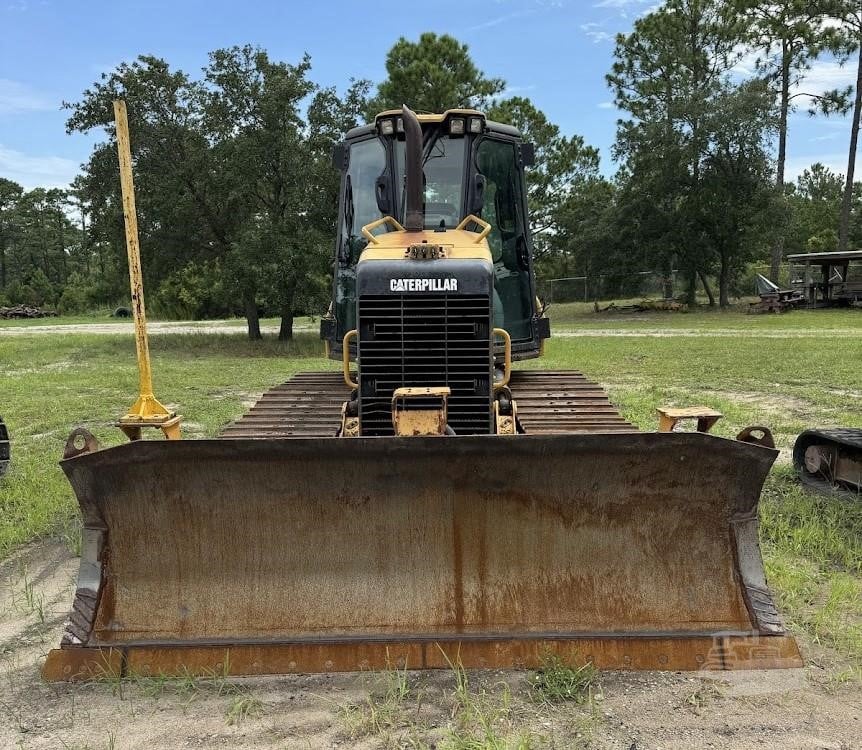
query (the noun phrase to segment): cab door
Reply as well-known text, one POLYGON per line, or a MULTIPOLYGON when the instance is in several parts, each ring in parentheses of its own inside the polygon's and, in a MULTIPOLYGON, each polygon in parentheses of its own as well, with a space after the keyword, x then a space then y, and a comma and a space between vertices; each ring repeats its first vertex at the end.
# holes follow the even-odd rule
POLYGON ((382 217, 376 194, 379 179, 387 172, 387 158, 386 149, 376 134, 364 139, 347 143, 347 168, 342 172, 334 270, 333 310, 336 318, 334 344, 339 347, 344 334, 356 327, 356 265, 368 242, 361 234, 362 227, 382 217))
POLYGON ((533 323, 536 313, 531 268, 531 257, 523 180, 518 144, 513 141, 485 137, 478 141, 475 150, 475 162, 478 173, 484 177, 482 218, 491 224, 492 229, 488 239, 494 265, 495 287, 494 305, 495 309, 495 325, 507 329, 514 343, 534 341, 533 323))

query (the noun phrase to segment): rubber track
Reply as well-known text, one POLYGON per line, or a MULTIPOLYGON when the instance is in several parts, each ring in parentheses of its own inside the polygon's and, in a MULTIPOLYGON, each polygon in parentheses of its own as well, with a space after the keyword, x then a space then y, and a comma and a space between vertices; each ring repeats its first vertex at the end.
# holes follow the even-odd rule
MULTIPOLYGON (((636 432, 637 428, 623 418, 612 404, 603 388, 576 371, 552 371, 522 370, 513 372, 509 386, 517 403, 520 420, 526 432, 534 434, 636 432)), ((350 396, 341 372, 300 372, 287 381, 266 392, 245 415, 225 428, 219 436, 225 438, 272 438, 334 436, 339 425, 342 403, 350 396)))

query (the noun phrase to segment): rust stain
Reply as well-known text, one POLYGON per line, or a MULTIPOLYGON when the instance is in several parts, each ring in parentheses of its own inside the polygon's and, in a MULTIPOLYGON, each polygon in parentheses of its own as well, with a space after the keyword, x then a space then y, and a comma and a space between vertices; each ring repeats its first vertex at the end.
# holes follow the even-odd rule
POLYGON ((433 665, 437 653, 427 643, 456 642, 475 653, 475 664, 510 666, 531 663, 536 642, 550 640, 625 668, 682 663, 694 650, 706 661, 699 639, 706 633, 763 631, 744 599, 749 589, 757 594, 757 608, 770 616, 768 591, 757 589, 760 552, 748 545, 740 563, 737 507, 755 504, 773 453, 703 434, 666 434, 388 439, 377 438, 189 441, 183 445, 151 440, 102 450, 63 462, 82 506, 95 508, 107 527, 103 582, 93 643, 121 647, 133 661, 145 646, 164 660, 192 653, 164 643, 231 644, 231 655, 273 647, 282 667, 248 661, 249 670, 345 669, 377 659, 379 643, 397 644, 409 656, 433 665), (677 463, 682 455, 686 469, 667 481, 654 467, 677 463))
POLYGON ((463 630, 464 620, 463 549, 460 524, 457 511, 457 500, 455 500, 456 508, 452 520, 452 537, 453 583, 454 587, 453 596, 455 615, 455 624, 458 631, 463 630))
POLYGON ((609 637, 512 639, 437 640, 336 643, 237 644, 229 646, 129 646, 121 648, 68 648, 51 650, 43 667, 42 676, 46 681, 72 681, 115 676, 159 674, 164 675, 249 675, 339 672, 363 669, 380 670, 395 667, 413 669, 447 669, 457 661, 467 668, 535 668, 541 666, 546 653, 553 653, 573 664, 591 663, 599 669, 641 670, 645 669, 677 671, 798 668, 804 666, 796 644, 791 636, 747 636, 677 638, 657 637, 638 639, 609 637))

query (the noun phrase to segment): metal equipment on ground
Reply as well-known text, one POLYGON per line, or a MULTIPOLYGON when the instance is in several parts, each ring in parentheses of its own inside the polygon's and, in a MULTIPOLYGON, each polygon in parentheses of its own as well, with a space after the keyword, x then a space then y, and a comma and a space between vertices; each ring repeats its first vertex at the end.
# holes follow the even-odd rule
POLYGON ((761 300, 749 304, 749 313, 780 313, 788 311, 805 304, 806 299, 800 290, 782 290, 773 282, 761 274, 756 275, 756 288, 761 300))
POLYGON ((10 441, 7 427, 1 416, 0 418, 0 476, 3 476, 7 471, 11 460, 10 441))
POLYGON ((73 610, 61 647, 50 652, 42 674, 52 681, 106 674, 258 674, 409 667, 533 667, 551 652, 567 660, 620 669, 780 668, 802 665, 797 645, 784 628, 766 584, 758 545, 757 508, 762 484, 776 455, 766 430, 751 428, 730 441, 707 433, 717 414, 701 408, 666 417, 702 419, 703 432, 641 432, 615 410, 602 388, 579 373, 517 368, 515 362, 539 357, 551 328, 535 295, 524 173, 533 152, 512 126, 494 123, 472 109, 416 116, 406 107, 349 132, 333 156, 342 177, 332 306, 320 329, 330 357, 341 363, 338 371, 300 374, 268 392, 216 440, 139 441, 104 449, 83 429, 72 433, 62 465, 78 497, 84 520, 82 564, 73 610))
POLYGON ((793 454, 794 466, 800 479, 808 485, 821 490, 840 488, 847 489, 854 493, 862 493, 862 429, 845 428, 807 430, 799 435, 794 445, 793 454))

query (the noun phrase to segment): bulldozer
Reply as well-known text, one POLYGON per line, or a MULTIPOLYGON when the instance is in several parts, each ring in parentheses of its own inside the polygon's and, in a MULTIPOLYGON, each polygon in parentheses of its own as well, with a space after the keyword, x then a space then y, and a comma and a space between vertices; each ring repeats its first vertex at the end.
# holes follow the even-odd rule
POLYGON ((311 673, 389 668, 532 668, 551 655, 600 668, 681 670, 797 667, 803 664, 796 643, 785 629, 766 583, 758 540, 758 496, 776 455, 765 428, 744 430, 736 441, 708 433, 717 416, 689 412, 703 424, 702 430, 642 432, 617 411, 602 388, 579 372, 535 369, 551 327, 536 294, 525 173, 536 157, 517 129, 468 108, 418 115, 405 106, 348 132, 332 156, 341 177, 331 308, 321 322, 321 336, 334 369, 300 374, 273 388, 214 440, 133 440, 103 449, 85 429, 72 432, 61 466, 75 491, 83 518, 82 561, 73 610, 59 648, 50 651, 42 672, 47 680, 70 680, 102 675, 311 673))

